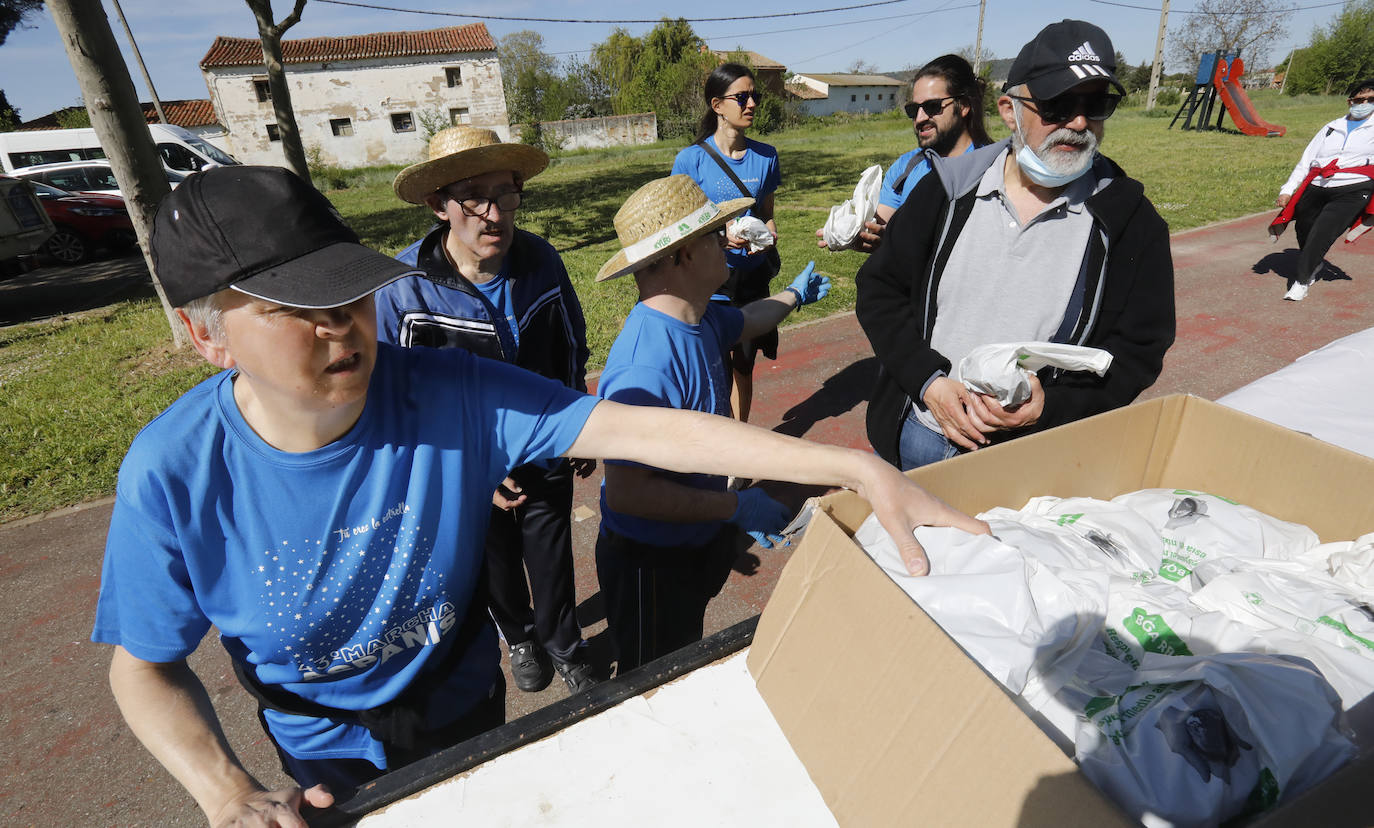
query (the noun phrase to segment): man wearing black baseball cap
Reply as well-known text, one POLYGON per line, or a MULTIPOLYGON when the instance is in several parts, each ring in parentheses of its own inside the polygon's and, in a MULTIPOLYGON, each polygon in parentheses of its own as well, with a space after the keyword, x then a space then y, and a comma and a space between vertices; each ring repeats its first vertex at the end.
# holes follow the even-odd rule
POLYGON ((1111 41, 1100 28, 1084 21, 1065 20, 1045 27, 1016 57, 997 105, 1011 138, 952 159, 932 158, 932 169, 892 218, 886 241, 859 272, 857 313, 883 369, 866 415, 870 441, 879 454, 904 470, 1127 404, 1156 380, 1175 334, 1172 270, 1167 227, 1144 195, 1142 185, 1098 151, 1106 122, 1122 96, 1111 41), (1010 409, 950 378, 951 368, 975 347, 988 343, 1049 341, 1102 348, 1114 356, 1106 376, 1045 370, 1031 378, 1032 398, 1010 409))
POLYGON ((867 496, 917 572, 927 568, 911 528, 930 523, 986 532, 986 525, 953 510, 868 453, 799 441, 720 417, 601 401, 508 364, 477 358, 462 349, 401 349, 376 342, 372 291, 414 270, 364 247, 322 195, 283 169, 239 166, 201 171, 163 200, 150 242, 158 273, 198 353, 224 371, 190 390, 137 435, 120 469, 92 639, 115 645, 110 674, 115 699, 134 733, 189 791, 212 824, 302 826, 301 803, 323 808, 368 780, 504 722, 504 688, 496 639, 481 593, 483 548, 492 491, 516 465, 564 456, 624 459, 675 471, 848 486, 867 496), (214 625, 244 687, 255 699, 285 769, 302 786, 269 791, 239 764, 225 740, 204 687, 185 661, 214 625))

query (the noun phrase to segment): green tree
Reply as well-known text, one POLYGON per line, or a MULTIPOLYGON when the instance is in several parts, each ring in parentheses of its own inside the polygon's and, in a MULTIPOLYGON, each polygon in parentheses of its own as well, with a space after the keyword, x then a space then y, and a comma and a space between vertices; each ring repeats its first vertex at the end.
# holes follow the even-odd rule
POLYGON ((531 126, 542 120, 556 120, 562 116, 549 111, 550 105, 556 110, 556 87, 560 86, 557 60, 545 52, 542 34, 529 30, 521 30, 501 38, 498 47, 509 122, 522 125, 526 142, 530 141, 531 126))
POLYGON ((1356 0, 1348 3, 1324 28, 1316 28, 1308 45, 1295 53, 1285 63, 1293 68, 1286 78, 1285 90, 1288 94, 1311 93, 1329 94, 1334 92, 1343 94, 1349 84, 1374 75, 1374 0, 1356 0))
POLYGON ((637 111, 627 105, 626 95, 645 44, 641 40, 630 35, 625 29, 618 27, 613 30, 608 38, 594 47, 589 62, 589 68, 599 86, 604 88, 611 107, 611 114, 631 114, 637 111))
POLYGON ((56 120, 60 128, 66 129, 92 127, 90 115, 83 102, 79 102, 76 106, 66 108, 56 113, 56 120))
POLYGON ((0 132, 5 132, 13 130, 21 121, 19 111, 8 101, 3 89, 0 89, 0 132))
POLYGON ((0 45, 4 44, 9 34, 16 29, 25 27, 25 18, 38 12, 43 7, 43 0, 0 0, 0 45))
POLYGON ((717 64, 717 60, 684 19, 669 20, 665 18, 650 31, 644 40, 644 46, 617 108, 619 114, 655 111, 661 124, 693 119, 702 107, 701 98, 706 76, 717 64))

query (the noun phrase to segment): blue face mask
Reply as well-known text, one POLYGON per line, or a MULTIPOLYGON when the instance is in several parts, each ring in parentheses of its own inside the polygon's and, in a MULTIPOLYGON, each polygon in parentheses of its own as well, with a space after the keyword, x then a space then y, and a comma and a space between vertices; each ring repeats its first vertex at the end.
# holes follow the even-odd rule
POLYGON ((1363 103, 1354 105, 1349 108, 1349 117, 1353 120, 1362 120, 1374 114, 1374 103, 1363 103))
POLYGON ((1081 177, 1091 168, 1091 163, 1084 165, 1082 169, 1065 173, 1051 169, 1024 140, 1024 133, 1020 121, 1020 105, 1015 105, 1014 110, 1018 131, 1022 138, 1022 146, 1017 152, 1016 158, 1019 167, 1037 185, 1051 189, 1062 187, 1081 177))

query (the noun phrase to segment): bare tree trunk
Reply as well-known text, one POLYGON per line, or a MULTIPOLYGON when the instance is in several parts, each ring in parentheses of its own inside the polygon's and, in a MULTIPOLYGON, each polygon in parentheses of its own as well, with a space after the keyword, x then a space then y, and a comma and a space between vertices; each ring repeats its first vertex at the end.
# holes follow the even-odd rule
POLYGON ((123 195, 155 288, 170 325, 174 344, 179 348, 189 344, 183 327, 167 301, 150 256, 149 237, 157 206, 169 191, 167 178, 150 134, 126 64, 123 59, 102 5, 84 0, 49 0, 47 6, 58 29, 81 90, 94 130, 107 155, 123 195))
POLYGON ((282 60, 281 37, 292 26, 299 22, 306 0, 296 0, 292 13, 279 23, 273 23, 270 0, 245 0, 255 17, 261 39, 264 63, 275 112, 279 133, 287 167, 308 183, 311 179, 302 141, 296 122, 282 60))

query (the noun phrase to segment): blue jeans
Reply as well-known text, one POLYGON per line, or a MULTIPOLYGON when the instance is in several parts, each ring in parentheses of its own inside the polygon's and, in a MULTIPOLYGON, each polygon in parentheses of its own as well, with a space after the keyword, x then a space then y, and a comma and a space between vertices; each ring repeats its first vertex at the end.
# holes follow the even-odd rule
POLYGON ((917 410, 914 405, 902 424, 899 446, 899 454, 900 468, 904 471, 948 459, 959 453, 959 447, 949 441, 943 434, 931 430, 917 419, 917 410))

